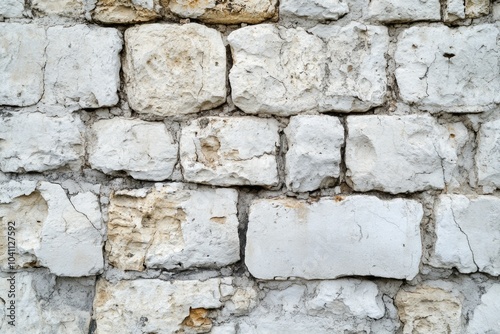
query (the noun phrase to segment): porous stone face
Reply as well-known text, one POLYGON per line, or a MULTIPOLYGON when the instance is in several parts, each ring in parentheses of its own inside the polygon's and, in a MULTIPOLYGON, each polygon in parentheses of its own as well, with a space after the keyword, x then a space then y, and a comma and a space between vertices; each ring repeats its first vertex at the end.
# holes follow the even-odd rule
POLYGON ((50 117, 38 112, 0 112, 0 170, 4 172, 41 172, 66 167, 77 170, 81 165, 84 153, 84 126, 78 116, 68 115, 60 117, 50 117))
POLYGON ((131 107, 139 113, 157 116, 170 116, 194 113, 216 107, 225 102, 226 96, 226 52, 220 33, 213 29, 195 23, 182 25, 164 24, 156 24, 144 25, 128 29, 125 33, 126 53, 124 68, 126 90, 131 107))
POLYGON ((288 143, 288 150, 286 154, 286 185, 289 190, 300 192, 316 190, 316 189, 331 186, 340 174, 341 148, 344 142, 344 129, 338 118, 327 116, 304 115, 291 117, 290 122, 285 131, 288 143))
POLYGON ((415 201, 399 199, 384 201, 372 196, 354 196, 344 197, 338 196, 334 198, 323 198, 313 204, 293 199, 256 200, 251 204, 249 216, 245 262, 251 274, 259 279, 273 279, 277 277, 298 277, 308 279, 325 279, 355 275, 368 275, 384 277, 412 279, 418 272, 421 250, 420 230, 419 226, 423 215, 422 206, 415 201), (392 254, 399 254, 396 259, 392 254))
POLYGON ((444 16, 443 18, 445 22, 452 22, 461 19, 465 19, 465 1, 463 0, 446 0, 444 12, 444 16))
POLYGON ((477 18, 483 16, 488 15, 490 11, 490 0, 465 0, 465 14, 467 18, 477 18))
POLYGON ((42 96, 43 90, 43 69, 45 62, 46 33, 44 28, 31 24, 9 23, 0 23, 0 29, 2 33, 0 37, 0 105, 27 106, 35 104, 39 101, 42 96))
POLYGON ((351 112, 352 111, 365 111, 384 102, 387 80, 385 72, 386 62, 384 55, 388 47, 388 38, 387 27, 369 26, 354 22, 344 27, 319 25, 308 31, 301 29, 288 29, 272 25, 263 25, 247 27, 237 30, 228 36, 232 51, 234 64, 230 72, 233 103, 247 113, 256 114, 260 113, 287 116, 310 110, 351 112))
POLYGON ((488 122, 482 124, 478 134, 478 147, 476 155, 476 161, 478 184, 482 186, 494 188, 500 188, 500 120, 488 122))
POLYGON ((349 7, 347 1, 343 0, 315 0, 311 1, 303 0, 282 0, 280 3, 280 16, 299 17, 321 21, 326 20, 337 20, 349 12, 349 7))
POLYGON ((500 319, 498 315, 500 314, 500 284, 493 284, 481 298, 481 303, 475 308, 474 313, 467 329, 467 333, 473 334, 490 333, 495 333, 500 327, 500 319))
POLYGON ((475 198, 470 198, 463 195, 441 195, 435 206, 436 237, 435 254, 431 262, 433 266, 448 268, 456 267, 462 273, 474 272, 478 270, 496 276, 500 275, 500 199, 493 196, 479 196, 475 198))
POLYGON ((252 185, 273 186, 279 183, 276 155, 279 144, 278 124, 275 120, 250 117, 208 117, 193 121, 190 125, 183 127, 180 143, 180 158, 185 181, 223 186, 236 185, 252 185))
POLYGON ((346 154, 345 158, 347 169, 348 183, 357 191, 379 190, 395 194, 399 193, 420 191, 430 189, 443 189, 446 183, 451 179, 452 173, 457 163, 457 148, 462 146, 467 137, 467 132, 464 126, 459 123, 444 127, 439 125, 432 117, 415 115, 401 116, 371 116, 348 117, 347 121, 348 137, 346 141, 346 154))
POLYGON ((77 18, 83 16, 85 12, 85 2, 88 0, 31 0, 32 8, 36 10, 45 14, 52 15, 57 15, 77 18))
POLYGON ((427 286, 420 286, 408 291, 401 289, 397 295, 395 301, 400 319, 404 323, 403 332, 405 334, 449 333, 461 333, 461 316, 462 304, 459 298, 444 290, 427 286))
MULTIPOLYGON (((8 18, 22 17, 22 15, 24 8, 24 0, 3 0, 0 4, 0 16, 2 16, 8 18)), ((0 28, 3 29, 3 27, 0 28)))
POLYGON ((255 24, 273 18, 277 13, 276 5, 278 0, 229 0, 225 1, 209 0, 194 1, 190 0, 170 0, 168 8, 174 13, 180 17, 196 19, 206 23, 217 24, 229 24, 250 23, 255 24))
POLYGON ((141 271, 145 268, 183 269, 195 267, 220 267, 239 261, 239 246, 237 208, 237 191, 230 189, 212 189, 204 188, 189 190, 182 185, 175 183, 152 189, 128 190, 118 191, 112 196, 109 209, 108 238, 106 249, 110 264, 120 269, 141 271))
POLYGON ((164 123, 147 122, 139 120, 114 118, 109 120, 102 120, 92 124, 92 138, 89 148, 89 161, 92 167, 108 174, 113 174, 113 172, 124 171, 135 179, 161 181, 170 177, 177 162, 178 144, 174 140, 164 123))
POLYGON ((96 334, 105 334, 114 332, 121 333, 156 333, 160 334, 181 333, 208 333, 212 327, 212 322, 208 316, 208 311, 222 307, 220 291, 220 279, 209 279, 205 281, 184 281, 178 280, 171 282, 154 279, 140 279, 111 283, 103 279, 99 279, 97 286, 96 296, 94 300, 94 318, 96 322, 96 334))
POLYGON ((59 185, 46 182, 28 182, 20 183, 12 181, 6 186, 2 186, 2 204, 0 204, 0 218, 3 237, 0 241, 0 261, 3 270, 9 268, 7 256, 8 252, 7 235, 9 225, 15 225, 17 249, 16 254, 16 267, 47 267, 54 275, 75 277, 99 274, 103 268, 103 257, 102 253, 103 237, 101 233, 101 214, 97 196, 89 192, 82 193, 69 197, 59 185))
POLYGON ((369 2, 368 13, 368 18, 371 20, 385 23, 420 21, 424 20, 433 21, 439 21, 441 17, 440 13, 441 9, 439 0, 408 0, 404 1, 392 0, 374 0, 369 2))
POLYGON ((158 0, 98 0, 94 10, 92 13, 92 18, 98 22, 123 24, 126 23, 137 23, 149 21, 157 19, 161 17, 160 11, 161 7, 158 0))
POLYGON ((395 73, 401 96, 405 102, 417 105, 420 109, 435 112, 479 112, 492 109, 500 102, 500 77, 496 74, 500 73, 499 52, 499 29, 496 25, 488 24, 484 24, 469 27, 449 28, 445 26, 425 27, 411 27, 399 35, 395 57, 397 69, 395 73))

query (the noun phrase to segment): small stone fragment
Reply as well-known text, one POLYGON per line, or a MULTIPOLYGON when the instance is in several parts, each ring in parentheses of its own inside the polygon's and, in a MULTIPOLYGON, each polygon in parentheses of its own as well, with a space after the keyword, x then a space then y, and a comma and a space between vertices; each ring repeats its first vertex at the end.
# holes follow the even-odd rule
POLYGON ((346 0, 315 0, 311 1, 305 0, 280 0, 280 16, 299 17, 314 20, 322 21, 327 20, 337 20, 349 12, 349 7, 346 0))
MULTIPOLYGON (((13 18, 22 17, 22 16, 24 9, 24 0, 2 0, 0 3, 0 16, 2 16, 6 18, 13 18)), ((0 29, 2 29, 1 26, 0 29)))
POLYGON ((472 334, 476 334, 493 333, 497 332, 500 327, 500 284, 493 284, 481 298, 481 304, 475 308, 474 313, 467 329, 467 333, 472 334))
POLYGON ((500 188, 500 120, 488 122, 482 124, 478 134, 478 147, 476 155, 476 165, 477 169, 478 185, 487 187, 500 188))
POLYGON ((106 23, 125 24, 146 22, 160 18, 161 16, 160 12, 161 8, 159 0, 150 0, 146 1, 140 0, 98 0, 92 15, 93 19, 99 22, 106 23))
POLYGON ((465 1, 463 0, 446 0, 445 4, 444 15, 444 21, 447 22, 453 22, 461 19, 465 19, 465 1))
POLYGON ((368 18, 373 21, 385 23, 407 22, 418 21, 438 21, 442 18, 440 13, 441 9, 439 0, 407 0, 403 1, 397 0, 371 0, 368 9, 368 18))

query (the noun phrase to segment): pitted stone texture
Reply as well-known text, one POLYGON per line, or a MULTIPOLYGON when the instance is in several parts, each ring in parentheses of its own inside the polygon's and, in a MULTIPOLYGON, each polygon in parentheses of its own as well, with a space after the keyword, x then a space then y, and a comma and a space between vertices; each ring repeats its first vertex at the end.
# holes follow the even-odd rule
POLYGON ((71 278, 62 278, 51 274, 46 270, 37 270, 32 272, 0 273, 0 297, 3 301, 0 316, 0 332, 4 334, 35 333, 85 334, 89 333, 89 327, 92 310, 92 303, 95 287, 95 277, 71 278), (15 327, 8 324, 11 320, 8 316, 8 303, 14 299, 8 296, 10 285, 8 278, 15 274, 15 282, 16 290, 15 297, 15 327))
POLYGON ((474 313, 467 329, 467 334, 474 334, 493 333, 497 332, 500 327, 500 284, 493 284, 481 298, 481 304, 475 308, 474 313))
POLYGON ((224 186, 235 185, 251 185, 274 186, 279 182, 276 156, 279 143, 278 124, 275 120, 250 117, 209 117, 196 120, 183 128, 180 143, 180 158, 183 170, 184 180, 191 182, 224 186))
POLYGON ((476 155, 476 160, 478 183, 479 185, 492 188, 500 188, 500 120, 489 122, 482 124, 478 134, 478 147, 476 155))
POLYGON ((119 31, 113 28, 106 28, 83 25, 76 25, 69 27, 58 26, 47 29, 48 43, 47 52, 47 63, 45 69, 45 86, 44 103, 50 105, 57 104, 73 109, 102 107, 115 105, 118 101, 117 91, 120 85, 119 73, 120 69, 120 61, 119 54, 122 48, 122 40, 119 31))
POLYGON ((256 114, 260 113, 287 116, 311 110, 348 112, 353 111, 365 111, 384 102, 387 80, 385 71, 386 63, 384 56, 388 47, 388 33, 386 27, 368 26, 354 22, 344 27, 319 25, 307 32, 302 29, 288 29, 272 25, 261 25, 242 28, 235 31, 227 37, 232 49, 234 64, 230 72, 233 103, 247 113, 256 114))
POLYGON ((369 2, 368 13, 368 18, 374 21, 387 23, 402 22, 420 21, 424 20, 429 21, 439 21, 441 18, 441 9, 439 0, 408 0, 404 1, 394 0, 373 0, 369 2))
POLYGON ((76 18, 84 16, 85 12, 85 6, 87 0, 31 0, 31 5, 33 9, 47 15, 57 15, 76 18))
POLYGON ((149 21, 157 19, 161 17, 160 11, 161 7, 158 0, 98 0, 95 8, 92 14, 92 18, 98 22, 122 24, 131 23, 137 23, 149 21))
POLYGON ((454 267, 463 273, 474 272, 478 270, 496 276, 500 275, 500 199, 493 196, 479 196, 475 198, 471 198, 461 195, 441 195, 435 207, 436 233, 435 255, 431 260, 432 266, 450 268, 454 267))
POLYGON ((0 23, 0 30, 2 33, 0 36, 0 105, 4 105, 27 106, 35 104, 39 101, 43 93, 43 70, 45 63, 46 32, 44 28, 31 24, 9 23, 0 23))
POLYGON ((323 198, 312 204, 291 198, 254 201, 250 208, 245 261, 250 273, 258 279, 273 279, 277 277, 299 277, 307 279, 326 279, 354 275, 412 279, 417 274, 421 255, 420 222, 423 215, 422 206, 416 201, 399 199, 384 201, 372 196, 354 196, 344 197, 338 196, 334 198, 323 198))
POLYGON ((395 300, 399 316, 404 325, 402 334, 452 333, 462 333, 461 322, 461 314, 462 304, 459 298, 442 289, 425 286, 419 286, 408 291, 401 289, 398 293, 395 300))
POLYGON ((347 118, 348 137, 346 141, 346 160, 348 183, 357 191, 378 190, 395 194, 407 192, 413 192, 431 189, 443 189, 450 180, 457 163, 457 148, 463 146, 467 137, 467 131, 462 123, 452 124, 447 127, 441 126, 431 117, 426 115, 390 116, 371 116, 351 117, 347 118))
POLYGON ((130 28, 125 32, 126 56, 124 70, 126 89, 130 105, 136 112, 157 116, 170 116, 194 113, 216 107, 224 103, 226 98, 226 52, 220 32, 195 23, 182 25, 166 24, 151 24, 130 28))
POLYGON ((108 237, 106 248, 110 264, 120 269, 141 271, 146 268, 186 269, 196 267, 220 267, 239 261, 239 244, 237 210, 236 206, 238 195, 234 189, 216 189, 202 188, 190 190, 181 184, 175 183, 149 190, 145 189, 115 192, 111 199, 109 210, 108 237))
POLYGON ((92 139, 89 148, 89 161, 92 167, 108 174, 121 171, 125 172, 135 179, 161 181, 170 177, 177 162, 178 145, 166 127, 164 123, 147 122, 139 120, 114 118, 114 119, 97 121, 92 127, 92 139))
POLYGON ((349 12, 349 7, 346 0, 315 0, 311 1, 305 0, 282 0, 280 3, 280 15, 282 16, 306 18, 320 21, 329 20, 337 20, 349 12))
POLYGON ((286 185, 289 190, 301 192, 309 191, 332 186, 335 180, 340 174, 341 148, 344 142, 344 129, 338 118, 327 116, 305 115, 291 117, 289 125, 285 130, 288 143, 288 151, 286 154, 286 185))
POLYGON ((411 27, 399 35, 395 57, 397 69, 395 73, 401 96, 405 102, 415 104, 421 109, 433 112, 479 112, 492 109, 500 102, 500 81, 499 42, 500 32, 497 26, 490 24, 483 24, 468 27, 450 28, 445 26, 427 27, 411 27))
POLYGON ((466 18, 476 18, 484 16, 489 14, 490 10, 490 0, 465 0, 465 14, 466 18))
POLYGON ((465 1, 463 0, 446 0, 443 18, 445 22, 451 22, 462 19, 465 19, 465 1))
POLYGON ((191 1, 193 0, 170 0, 169 4, 169 8, 172 12, 181 17, 196 19, 206 23, 215 24, 229 24, 250 23, 255 24, 273 18, 277 13, 276 5, 278 0, 229 0, 225 1, 211 0, 191 1))
MULTIPOLYGON (((24 9, 24 0, 2 0, 0 3, 0 16, 2 16, 6 18, 11 18, 22 17, 22 16, 24 9)), ((5 27, 0 26, 0 29, 3 29, 5 27)))
POLYGON ((27 113, 21 112, 9 113, 3 112, 0 117, 0 170, 4 172, 41 172, 66 167, 77 170, 81 165, 84 153, 84 126, 78 116, 72 115, 57 117, 50 117, 38 112, 27 113))
POLYGON ((208 333, 212 327, 212 321, 207 316, 208 310, 215 309, 222 307, 220 291, 220 279, 209 279, 205 281, 184 281, 178 280, 171 282, 155 279, 139 279, 128 281, 121 281, 113 283, 100 279, 97 285, 96 296, 94 302, 94 317, 97 327, 95 334, 122 333, 155 333, 160 334, 183 333, 208 333))
POLYGON ((54 275, 75 277, 99 274, 103 268, 103 258, 102 249, 103 241, 99 201, 96 195, 89 192, 77 194, 68 198, 64 190, 59 185, 46 182, 31 182, 19 183, 12 181, 5 189, 15 189, 12 193, 2 194, 3 204, 0 204, 0 213, 3 238, 0 241, 0 262, 4 271, 8 267, 7 258, 7 238, 8 222, 16 222, 17 261, 16 265, 20 267, 47 267, 54 275))

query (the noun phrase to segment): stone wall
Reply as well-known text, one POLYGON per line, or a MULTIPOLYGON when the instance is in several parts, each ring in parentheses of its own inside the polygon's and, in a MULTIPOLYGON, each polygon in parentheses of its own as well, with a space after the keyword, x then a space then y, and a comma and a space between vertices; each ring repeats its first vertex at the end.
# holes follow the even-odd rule
POLYGON ((468 0, 196 0, 0 0, 0 48, 0 333, 211 333, 216 334, 289 333, 500 333, 500 1, 468 0))

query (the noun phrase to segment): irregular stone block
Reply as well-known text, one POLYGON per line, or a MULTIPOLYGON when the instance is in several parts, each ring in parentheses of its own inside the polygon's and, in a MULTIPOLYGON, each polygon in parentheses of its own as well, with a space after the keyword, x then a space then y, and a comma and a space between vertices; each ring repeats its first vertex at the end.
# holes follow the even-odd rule
POLYGON ((115 192, 112 196, 109 209, 108 238, 106 249, 110 264, 120 269, 141 271, 146 268, 185 269, 195 267, 220 267, 239 261, 239 246, 237 208, 237 191, 230 189, 214 189, 204 188, 190 190, 182 185, 174 183, 149 190, 145 189, 115 192))
POLYGON ((226 98, 226 52, 220 32, 195 23, 182 25, 166 24, 153 24, 134 27, 125 31, 126 53, 124 70, 126 90, 131 107, 139 113, 160 116, 172 116, 193 113, 214 108, 224 103, 226 98))
POLYGON ((466 18, 476 18, 484 16, 489 14, 490 10, 490 0, 465 0, 465 14, 466 18))
POLYGON ((441 9, 439 0, 408 0, 404 1, 394 0, 373 0, 369 2, 368 13, 368 18, 374 21, 386 23, 420 21, 424 20, 429 21, 439 21, 441 18, 441 9))
POLYGON ((177 161, 178 145, 164 124, 131 119, 121 119, 116 118, 108 120, 101 120, 92 125, 92 135, 95 139, 90 142, 89 151, 89 161, 92 167, 108 174, 119 171, 123 171, 137 179, 158 181, 168 179, 171 175, 177 161))
POLYGON ((436 234, 435 254, 431 261, 432 266, 450 268, 454 267, 463 273, 474 272, 478 270, 496 276, 500 275, 500 199, 493 196, 479 196, 475 198, 471 198, 461 195, 441 195, 434 209, 435 214, 436 234))
POLYGON ((286 185, 289 190, 301 192, 314 190, 327 187, 332 186, 335 180, 340 174, 341 148, 344 142, 344 129, 338 118, 327 116, 304 115, 292 117, 288 126, 285 130, 288 143, 288 150, 286 154, 286 185))
POLYGON ((260 113, 287 116, 310 110, 347 112, 354 111, 365 111, 384 102, 387 80, 385 71, 386 65, 385 55, 389 43, 387 27, 369 26, 354 22, 344 27, 319 25, 308 31, 301 29, 288 29, 272 25, 262 25, 246 27, 235 31, 227 37, 232 49, 234 64, 230 72, 233 103, 245 112, 253 114, 260 113))
POLYGON ((312 204, 290 198, 254 201, 250 207, 245 262, 251 274, 259 279, 273 279, 277 277, 299 277, 307 279, 326 279, 344 276, 373 276, 411 279, 417 275, 421 255, 420 222, 423 215, 422 206, 416 201, 399 199, 384 201, 372 196, 355 196, 343 197, 339 196, 335 198, 323 198, 312 204))
POLYGON ((32 9, 50 15, 56 15, 76 18, 84 16, 85 12, 85 6, 87 0, 31 0, 32 9))
POLYGON ((96 322, 96 334, 121 333, 128 333, 135 328, 140 328, 139 332, 164 334, 171 333, 208 333, 212 327, 212 321, 207 316, 209 310, 222 307, 220 291, 220 279, 215 278, 204 281, 184 281, 178 280, 170 282, 156 279, 140 279, 111 283, 102 279, 98 280, 96 296, 94 302, 94 318, 96 322))
POLYGON ((395 302, 398 309, 399 317, 404 324, 403 333, 408 334, 412 333, 416 334, 439 333, 461 333, 461 314, 462 304, 459 298, 442 289, 425 286, 420 286, 408 291, 401 289, 396 296, 395 302))
POLYGON ((478 184, 485 187, 500 188, 500 120, 488 122, 482 124, 478 134, 478 146, 476 156, 476 160, 478 184))
POLYGON ((137 23, 149 21, 157 19, 161 17, 160 11, 161 7, 158 0, 140 1, 142 0, 98 0, 98 1, 92 14, 92 18, 98 22, 122 24, 133 23, 137 23))
POLYGON ((280 15, 282 16, 299 17, 321 21, 326 20, 337 20, 349 12, 349 6, 345 0, 316 0, 312 1, 300 0, 282 0, 280 3, 280 15))
POLYGON ((45 53, 46 41, 45 37, 46 33, 44 28, 31 24, 9 23, 0 23, 0 29, 2 33, 0 36, 0 105, 30 106, 37 103, 42 96, 43 90, 43 70, 45 63, 45 53))
POLYGON ((75 277, 99 274, 103 268, 103 257, 102 253, 103 237, 101 233, 101 216, 98 198, 93 194, 88 192, 75 195, 68 198, 64 190, 59 185, 46 182, 31 182, 19 183, 12 181, 9 185, 0 189, 18 189, 10 193, 2 194, 3 204, 0 204, 0 211, 2 238, 0 242, 0 262, 3 270, 11 268, 8 262, 8 245, 7 240, 8 226, 15 226, 17 247, 15 268, 22 267, 47 267, 54 275, 75 277))
POLYGON ((84 154, 84 126, 78 116, 70 115, 58 117, 50 117, 38 112, 24 113, 4 113, 0 117, 0 170, 4 172, 41 172, 64 167, 75 169, 80 168, 84 154))
POLYGON ((467 333, 473 334, 494 333, 499 330, 500 322, 499 318, 500 310, 500 284, 493 284, 481 298, 481 303, 475 308, 474 313, 467 329, 467 333))
POLYGON ((276 158, 277 150, 279 143, 278 124, 275 120, 250 117, 209 117, 193 121, 190 125, 183 127, 180 143, 180 160, 182 165, 184 179, 190 182, 224 186, 235 185, 251 185, 274 186, 279 182, 276 158))
MULTIPOLYGON (((22 17, 22 14, 24 10, 24 0, 2 0, 2 2, 0 2, 0 16, 6 17, 7 18, 11 18, 22 17)), ((4 26, 0 26, 3 31, 4 26)))
POLYGON ((360 117, 350 117, 346 120, 349 135, 346 141, 346 160, 348 183, 357 191, 378 190, 394 194, 408 192, 413 192, 431 189, 443 189, 450 179, 457 163, 457 148, 463 145, 467 136, 467 131, 463 125, 459 123, 451 125, 447 128, 439 125, 432 117, 426 115, 390 116, 380 116, 371 115, 360 117))
POLYGON ((425 27, 414 27, 407 29, 399 35, 395 57, 397 69, 395 73, 401 96, 404 101, 416 105, 423 110, 434 112, 479 112, 495 108, 495 104, 500 103, 500 76, 496 75, 500 72, 499 53, 499 28, 491 24, 481 24, 468 27, 450 28, 445 26, 425 27))
POLYGON ((83 25, 76 25, 69 27, 57 26, 48 28, 47 33, 48 40, 47 55, 47 63, 45 69, 45 87, 44 102, 49 105, 56 104, 76 109, 85 108, 94 108, 115 105, 118 101, 117 92, 120 86, 119 72, 120 68, 120 59, 119 54, 122 48, 122 40, 119 31, 113 28, 105 28, 83 25))
POLYGON ((446 0, 445 5, 444 13, 444 17, 443 18, 445 22, 451 22, 462 19, 465 19, 465 1, 468 1, 466 0, 446 0))

